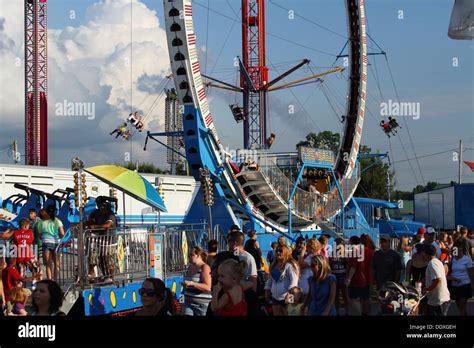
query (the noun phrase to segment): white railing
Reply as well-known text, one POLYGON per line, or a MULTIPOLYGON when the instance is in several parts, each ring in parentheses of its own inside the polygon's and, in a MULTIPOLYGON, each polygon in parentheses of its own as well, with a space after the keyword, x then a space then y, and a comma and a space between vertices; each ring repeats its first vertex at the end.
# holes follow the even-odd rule
MULTIPOLYGON (((258 158, 259 169, 263 176, 276 193, 286 205, 288 203, 291 193, 295 185, 283 172, 276 164, 272 158, 265 155, 263 155, 258 158)), ((294 213, 307 220, 311 220, 316 216, 317 210, 322 201, 322 197, 304 190, 297 186, 293 198, 293 204, 292 208, 294 213)))
MULTIPOLYGON (((338 190, 335 186, 332 191, 328 196, 327 202, 323 205, 321 215, 323 219, 328 220, 335 216, 335 215, 341 211, 342 207, 342 203, 340 195, 338 190)), ((339 184, 341 188, 342 194, 345 201, 344 206, 346 205, 354 193, 360 180, 360 171, 356 169, 356 171, 351 178, 342 180, 339 184)))
MULTIPOLYGON (((293 198, 293 212, 304 219, 309 220, 314 220, 317 218, 328 220, 340 212, 343 206, 339 192, 335 186, 330 193, 320 195, 306 191, 297 186, 293 198)), ((290 180, 275 162, 275 157, 263 152, 259 152, 257 161, 258 165, 257 168, 270 186, 281 199, 283 203, 287 204, 294 186, 294 182, 290 180)), ((360 180, 360 173, 357 167, 352 177, 348 179, 344 179, 340 185, 345 202, 346 205, 355 191, 360 180)))

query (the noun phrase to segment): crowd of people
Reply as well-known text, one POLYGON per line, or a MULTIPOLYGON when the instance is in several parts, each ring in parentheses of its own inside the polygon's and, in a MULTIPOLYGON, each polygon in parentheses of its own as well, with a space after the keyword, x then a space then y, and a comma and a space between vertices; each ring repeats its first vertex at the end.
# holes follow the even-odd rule
POLYGON ((436 239, 436 233, 422 228, 413 238, 403 237, 396 239, 381 235, 378 248, 369 235, 353 236, 347 242, 339 238, 330 247, 327 236, 323 235, 318 238, 297 238, 295 245, 292 249, 283 236, 271 244, 265 263, 255 231, 248 231, 248 241, 238 227, 234 226, 228 235, 228 250, 216 254, 217 241, 210 241, 209 248, 212 258, 210 263, 205 251, 198 247, 192 249, 190 255, 191 264, 184 278, 184 302, 182 314, 200 316, 241 315, 308 316, 363 315, 378 315, 382 313, 377 302, 377 295, 387 283, 410 284, 420 290, 419 315, 446 315, 451 300, 455 301, 460 315, 467 315, 467 300, 471 298, 474 273, 472 256, 474 235, 465 228, 453 233, 441 232, 436 239))
POLYGON ((30 209, 28 219, 24 218, 19 221, 18 229, 8 228, 0 237, 8 242, 8 249, 6 255, 1 255, 0 260, 1 279, 0 284, 0 296, 1 314, 12 315, 26 315, 25 305, 32 294, 32 304, 36 312, 43 313, 43 308, 39 309, 40 304, 45 301, 43 296, 37 295, 47 293, 50 288, 49 282, 53 282, 60 291, 57 283, 60 267, 58 251, 59 240, 65 235, 62 221, 56 215, 56 208, 51 205, 39 211, 39 218, 35 209, 30 209), (25 287, 27 283, 31 284, 31 290, 25 287))
MULTIPOLYGON (((468 315, 467 300, 472 297, 474 234, 464 227, 458 232, 442 232, 437 235, 435 231, 421 228, 415 236, 395 239, 380 235, 378 247, 369 235, 351 236, 348 241, 338 238, 330 245, 328 236, 322 235, 318 238, 298 237, 293 246, 282 236, 272 243, 270 252, 263 256, 257 233, 251 229, 246 236, 235 224, 227 234, 227 250, 217 252, 218 244, 216 240, 209 241, 207 251, 196 245, 189 250, 189 264, 183 278, 182 307, 179 314, 193 316, 255 316, 259 315, 296 316, 375 315, 382 313, 375 302, 378 294, 388 282, 411 285, 419 289, 421 299, 418 313, 422 315, 446 315, 450 305, 454 301, 460 315, 468 315)), ((42 253, 46 273, 43 281, 39 262, 32 255, 6 259, 0 283, 0 298, 5 315, 61 315, 62 292, 57 280, 59 269, 57 246, 65 231, 51 206, 40 212, 40 219, 36 218, 35 210, 30 212, 30 219, 21 219, 18 230, 7 230, 1 238, 10 239, 20 248, 25 245, 38 245, 42 253), (27 267, 37 268, 38 272, 29 278, 24 274, 27 267), (36 280, 31 291, 24 286, 26 282, 36 280), (31 310, 27 312, 26 307, 29 297, 31 301, 31 310)), ((150 315, 167 316, 177 314, 173 295, 162 280, 147 277, 139 291, 142 307, 131 315, 150 315)), ((88 225, 106 234, 109 229, 115 227, 115 219, 106 205, 102 203, 89 220, 88 225)), ((107 263, 99 257, 96 264, 107 263)))
MULTIPOLYGON (((65 234, 63 222, 57 215, 57 211, 55 205, 48 205, 37 212, 35 208, 30 209, 28 218, 20 219, 17 229, 8 228, 1 234, 0 238, 7 242, 6 254, 0 255, 0 315, 27 315, 25 308, 26 302, 36 314, 43 315, 47 312, 55 316, 59 311, 62 301, 61 289, 58 283, 61 265, 60 244, 65 234), (44 304, 48 305, 45 312, 44 304), (53 301, 52 305, 47 301, 53 301)), ((86 225, 98 235, 105 235, 116 227, 116 220, 111 208, 110 203, 98 197, 96 201, 98 208, 88 217, 86 225)), ((108 254, 100 253, 92 253, 89 247, 89 264, 92 271, 97 265, 104 275, 112 278, 114 267, 109 265, 108 254)))

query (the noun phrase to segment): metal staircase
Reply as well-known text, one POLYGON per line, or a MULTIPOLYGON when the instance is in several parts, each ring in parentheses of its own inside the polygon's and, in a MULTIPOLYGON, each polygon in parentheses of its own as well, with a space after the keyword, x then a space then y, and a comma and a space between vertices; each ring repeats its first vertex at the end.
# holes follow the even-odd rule
MULTIPOLYGON (((266 156, 262 154, 255 163, 243 167, 241 172, 235 176, 241 188, 246 195, 263 214, 266 218, 284 226, 288 226, 288 202, 291 192, 294 188, 294 184, 281 170, 275 163, 266 156)), ((292 225, 298 229, 313 223, 313 219, 316 215, 319 199, 317 195, 306 191, 298 187, 293 200, 292 219, 292 225)))
MULTIPOLYGON (((295 185, 278 166, 273 159, 263 152, 258 156, 257 161, 250 163, 242 168, 240 173, 236 175, 237 180, 244 193, 263 214, 266 218, 284 226, 288 226, 288 202, 292 191, 295 185)), ((330 219, 340 212, 342 208, 342 202, 340 194, 335 186, 331 192, 321 196, 296 187, 292 209, 292 227, 301 228, 317 223, 321 228, 330 226, 330 219)), ((348 203, 358 185, 360 178, 359 170, 355 170, 351 178, 343 180, 341 184, 341 189, 344 199, 344 206, 348 203)), ((343 231, 337 231, 337 235, 343 231)))

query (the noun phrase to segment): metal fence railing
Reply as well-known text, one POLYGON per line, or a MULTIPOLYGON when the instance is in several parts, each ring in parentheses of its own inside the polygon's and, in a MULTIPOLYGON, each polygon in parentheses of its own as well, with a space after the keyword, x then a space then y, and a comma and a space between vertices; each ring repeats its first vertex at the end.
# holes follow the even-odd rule
POLYGON ((74 228, 70 228, 69 232, 69 237, 67 240, 63 239, 56 250, 60 258, 60 267, 58 277, 58 282, 66 291, 78 284, 80 279, 79 268, 79 253, 77 240, 78 230, 74 228))
POLYGON ((149 242, 150 230, 146 228, 139 229, 126 229, 109 230, 105 233, 101 231, 86 229, 83 233, 84 247, 83 270, 82 278, 90 283, 94 283, 99 284, 108 281, 120 281, 132 279, 145 279, 149 274, 149 242))
POLYGON ((207 250, 209 239, 209 230, 206 224, 183 224, 178 226, 163 226, 159 228, 159 232, 163 234, 164 252, 165 274, 170 273, 181 273, 185 271, 188 265, 188 253, 194 246, 198 246, 205 250, 207 250))
POLYGON ((214 226, 214 230, 213 237, 218 243, 218 248, 217 252, 226 251, 228 247, 227 246, 227 233, 224 232, 222 228, 219 224, 218 224, 214 226))
MULTIPOLYGON (((324 219, 328 220, 335 216, 342 208, 342 201, 338 190, 334 187, 331 193, 327 195, 327 200, 322 207, 321 215, 324 219)), ((351 178, 345 179, 339 183, 341 188, 342 193, 344 200, 344 207, 348 202, 353 195, 355 191, 360 180, 360 172, 356 166, 353 174, 351 178)))
MULTIPOLYGON (((295 214, 307 220, 314 220, 318 217, 328 220, 335 216, 342 208, 342 201, 338 190, 334 186, 331 192, 319 194, 312 193, 297 186, 293 198, 293 204, 292 208, 295 214)), ((285 172, 292 169, 285 168, 285 170, 279 167, 276 157, 261 150, 257 155, 257 161, 258 165, 256 168, 262 175, 269 185, 281 199, 285 204, 289 202, 290 195, 295 185, 285 172)), ((360 172, 357 165, 351 178, 345 179, 340 182, 341 191, 345 201, 344 206, 348 201, 355 191, 360 180, 360 172)))
MULTIPOLYGON (((144 279, 150 275, 151 266, 150 241, 154 236, 160 235, 162 239, 162 252, 164 273, 171 273, 183 272, 188 264, 188 254, 190 249, 197 245, 207 251, 208 235, 207 224, 171 226, 129 227, 122 229, 103 231, 84 229, 81 237, 79 228, 70 228, 70 237, 58 247, 61 262, 58 282, 65 291, 92 286, 100 286, 106 283, 144 279)), ((225 235, 220 230, 216 229, 215 234, 220 246, 224 247, 225 235)))
MULTIPOLYGON (((265 155, 261 155, 258 160, 260 171, 269 184, 280 198, 286 203, 288 202, 292 191, 295 185, 285 174, 273 160, 272 158, 265 155)), ((292 208, 294 213, 308 220, 313 219, 316 215, 318 207, 322 204, 323 197, 311 192, 304 190, 297 186, 293 198, 293 204, 292 208)))

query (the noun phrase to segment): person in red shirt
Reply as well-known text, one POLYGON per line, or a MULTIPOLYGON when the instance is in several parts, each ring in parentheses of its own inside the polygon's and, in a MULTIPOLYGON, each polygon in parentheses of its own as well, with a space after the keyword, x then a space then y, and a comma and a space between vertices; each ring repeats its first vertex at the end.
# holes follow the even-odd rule
POLYGON ((366 262, 365 263, 365 273, 366 279, 370 280, 370 284, 373 284, 372 277, 372 261, 375 251, 375 243, 373 239, 367 234, 362 234, 360 238, 361 238, 361 242, 364 246, 364 257, 366 262))
POLYGON ((5 298, 5 302, 9 302, 9 293, 11 289, 20 285, 23 281, 22 277, 16 268, 16 258, 7 258, 6 260, 7 264, 6 268, 2 270, 2 279, 3 287, 5 298))
POLYGON ((29 229, 30 225, 30 221, 27 219, 21 219, 19 223, 19 229, 14 231, 9 229, 0 237, 6 239, 12 238, 13 243, 16 247, 16 258, 17 268, 20 273, 24 274, 26 267, 32 267, 35 260, 35 256, 32 247, 34 239, 34 233, 29 229))
POLYGON ((370 278, 366 277, 367 269, 367 262, 364 248, 359 237, 357 236, 352 236, 349 241, 350 247, 352 251, 352 255, 348 255, 348 260, 345 284, 348 288, 349 298, 349 308, 352 308, 356 300, 360 299, 362 315, 370 315, 371 310, 370 303, 370 278))
POLYGON ((441 262, 446 263, 444 264, 449 263, 450 259, 449 256, 449 252, 447 246, 448 245, 447 238, 448 237, 447 233, 443 232, 441 232, 439 236, 438 241, 436 242, 441 250, 441 254, 439 258, 441 262))
POLYGON ((247 304, 241 282, 244 277, 244 266, 236 260, 226 260, 218 267, 218 284, 214 287, 212 292, 211 309, 215 314, 217 316, 245 316, 247 313, 247 304), (218 297, 221 290, 224 292, 224 296, 218 297))

